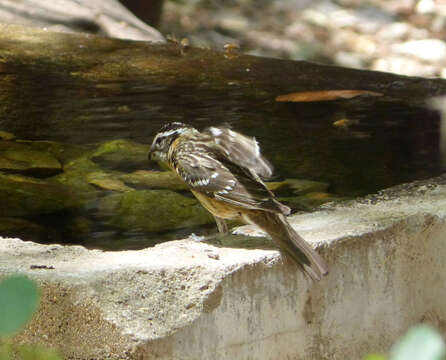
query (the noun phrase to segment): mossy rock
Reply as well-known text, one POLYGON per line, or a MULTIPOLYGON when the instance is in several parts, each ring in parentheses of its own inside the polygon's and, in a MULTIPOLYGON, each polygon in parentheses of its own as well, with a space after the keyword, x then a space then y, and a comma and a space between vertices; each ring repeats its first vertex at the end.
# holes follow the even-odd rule
POLYGON ((15 137, 16 136, 12 133, 5 131, 1 131, 0 129, 0 139, 3 140, 13 140, 15 137))
POLYGON ((111 215, 110 224, 122 229, 136 231, 142 230, 147 231, 162 231, 199 226, 214 222, 213 218, 199 203, 196 199, 185 196, 172 191, 164 190, 141 190, 107 196, 100 201, 99 210, 107 214, 111 215))
POLYGON ((156 189, 183 190, 188 190, 187 185, 172 171, 159 171, 140 170, 127 174, 123 175, 119 178, 126 183, 131 185, 137 188, 156 189))
POLYGON ((96 187, 89 183, 87 176, 91 173, 96 172, 102 172, 101 166, 90 160, 88 153, 83 156, 69 161, 64 167, 64 172, 51 178, 52 181, 57 182, 70 187, 74 190, 87 197, 95 196, 98 195, 99 191, 96 187))
POLYGON ((42 226, 33 222, 20 218, 0 217, 0 236, 4 237, 8 237, 19 238, 23 240, 34 241, 43 241, 48 242, 57 240, 57 234, 54 229, 50 229, 42 226))
POLYGON ((79 198, 70 187, 55 183, 17 175, 12 175, 0 174, 0 217, 11 217, 32 216, 53 213, 75 207, 79 205, 79 198))
POLYGON ((39 141, 21 140, 17 140, 17 143, 24 144, 30 147, 32 150, 45 152, 51 155, 57 159, 63 165, 76 158, 78 158, 85 154, 88 150, 86 146, 64 143, 55 141, 37 140, 39 141))
POLYGON ((58 159, 51 154, 44 151, 33 150, 31 146, 11 141, 0 141, 0 170, 10 172, 19 173, 32 176, 43 177, 47 177, 62 172, 62 166, 58 159))
POLYGON ((103 190, 121 192, 130 191, 134 190, 132 188, 127 186, 124 182, 119 179, 119 175, 114 174, 102 171, 91 172, 91 173, 87 174, 86 178, 89 183, 103 190))
POLYGON ((83 234, 87 234, 91 232, 92 226, 92 221, 89 219, 85 217, 77 215, 69 217, 65 222, 64 230, 70 233, 70 236, 76 237, 83 234))
POLYGON ((148 166, 148 153, 151 145, 140 144, 126 139, 119 139, 117 140, 113 140, 102 144, 95 150, 91 156, 91 159, 95 162, 109 169, 130 170, 137 170, 148 166))

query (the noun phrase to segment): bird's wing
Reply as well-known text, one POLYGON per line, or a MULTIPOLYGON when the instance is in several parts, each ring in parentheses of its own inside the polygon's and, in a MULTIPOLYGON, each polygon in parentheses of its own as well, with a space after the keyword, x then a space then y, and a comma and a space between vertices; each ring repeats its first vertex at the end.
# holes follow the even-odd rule
POLYGON ((213 149, 238 166, 247 169, 263 178, 270 178, 273 172, 273 166, 261 155, 258 143, 254 137, 248 137, 234 131, 227 127, 209 127, 203 131, 203 134, 209 136, 213 149))
POLYGON ((275 200, 272 194, 258 176, 254 173, 224 158, 219 158, 218 154, 204 142, 194 143, 193 149, 188 141, 178 144, 175 151, 175 162, 174 167, 179 176, 186 182, 191 189, 224 202, 244 208, 253 209, 259 209, 288 214, 290 209, 275 200))

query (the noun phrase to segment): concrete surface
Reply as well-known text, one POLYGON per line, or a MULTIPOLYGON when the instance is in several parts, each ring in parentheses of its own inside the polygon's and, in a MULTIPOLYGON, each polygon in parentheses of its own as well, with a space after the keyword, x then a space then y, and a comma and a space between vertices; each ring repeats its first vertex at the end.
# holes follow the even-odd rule
MULTIPOLYGON (((303 237, 317 246, 330 265, 330 274, 318 283, 311 283, 288 259, 282 259, 277 250, 219 247, 190 240, 172 241, 146 250, 114 252, 90 251, 78 246, 40 245, 15 239, 0 239, 0 276, 16 273, 27 274, 41 284, 43 297, 40 308, 32 322, 16 339, 21 342, 38 343, 58 347, 66 359, 275 359, 359 359, 368 352, 385 351, 411 324, 428 320, 441 331, 446 331, 446 176, 431 180, 400 186, 369 197, 335 206, 327 206, 318 212, 291 217, 292 223, 303 237), (54 269, 30 269, 31 265, 53 265, 54 269)), ((248 225, 238 231, 244 233, 258 233, 248 225)))

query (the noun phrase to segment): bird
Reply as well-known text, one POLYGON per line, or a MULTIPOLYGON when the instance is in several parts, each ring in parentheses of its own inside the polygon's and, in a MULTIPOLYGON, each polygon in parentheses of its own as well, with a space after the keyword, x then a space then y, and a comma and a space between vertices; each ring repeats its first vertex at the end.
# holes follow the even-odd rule
POLYGON ((273 167, 269 161, 261 155, 259 144, 256 139, 232 130, 229 126, 210 126, 201 131, 189 125, 179 122, 172 122, 164 125, 155 136, 149 150, 148 159, 164 164, 178 175, 198 200, 214 217, 219 233, 227 233, 228 229, 225 220, 237 220, 243 223, 256 225, 270 236, 279 248, 287 253, 312 280, 319 280, 328 273, 328 267, 322 258, 290 225, 286 216, 290 214, 290 208, 279 202, 265 184, 263 180, 272 177, 273 167))

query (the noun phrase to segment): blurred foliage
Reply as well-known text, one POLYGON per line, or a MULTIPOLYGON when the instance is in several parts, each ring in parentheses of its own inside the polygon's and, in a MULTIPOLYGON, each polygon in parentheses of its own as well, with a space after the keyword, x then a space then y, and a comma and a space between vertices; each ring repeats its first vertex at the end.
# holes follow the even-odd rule
POLYGON ((25 325, 31 318, 38 305, 39 295, 37 286, 34 281, 31 280, 24 276, 11 276, 0 282, 0 319, 2 320, 0 323, 0 336, 2 337, 11 336, 25 326, 25 325))
POLYGON ((364 360, 446 360, 446 348, 444 340, 438 332, 430 326, 425 324, 421 324, 413 327, 392 347, 389 357, 379 354, 370 354, 365 357, 364 360))
POLYGON ((20 360, 62 360, 54 350, 50 350, 39 346, 21 345, 17 345, 13 344, 11 337, 24 328, 31 319, 38 306, 40 294, 37 285, 33 280, 21 275, 15 275, 3 279, 0 284, 0 360, 10 360, 15 359, 20 360))
POLYGON ((412 328, 394 345, 391 351, 390 358, 392 360, 446 360, 446 349, 445 344, 440 334, 430 326, 423 324, 412 328))
POLYGON ((388 360, 388 358, 386 356, 378 354, 371 354, 367 355, 364 359, 365 360, 388 360))

